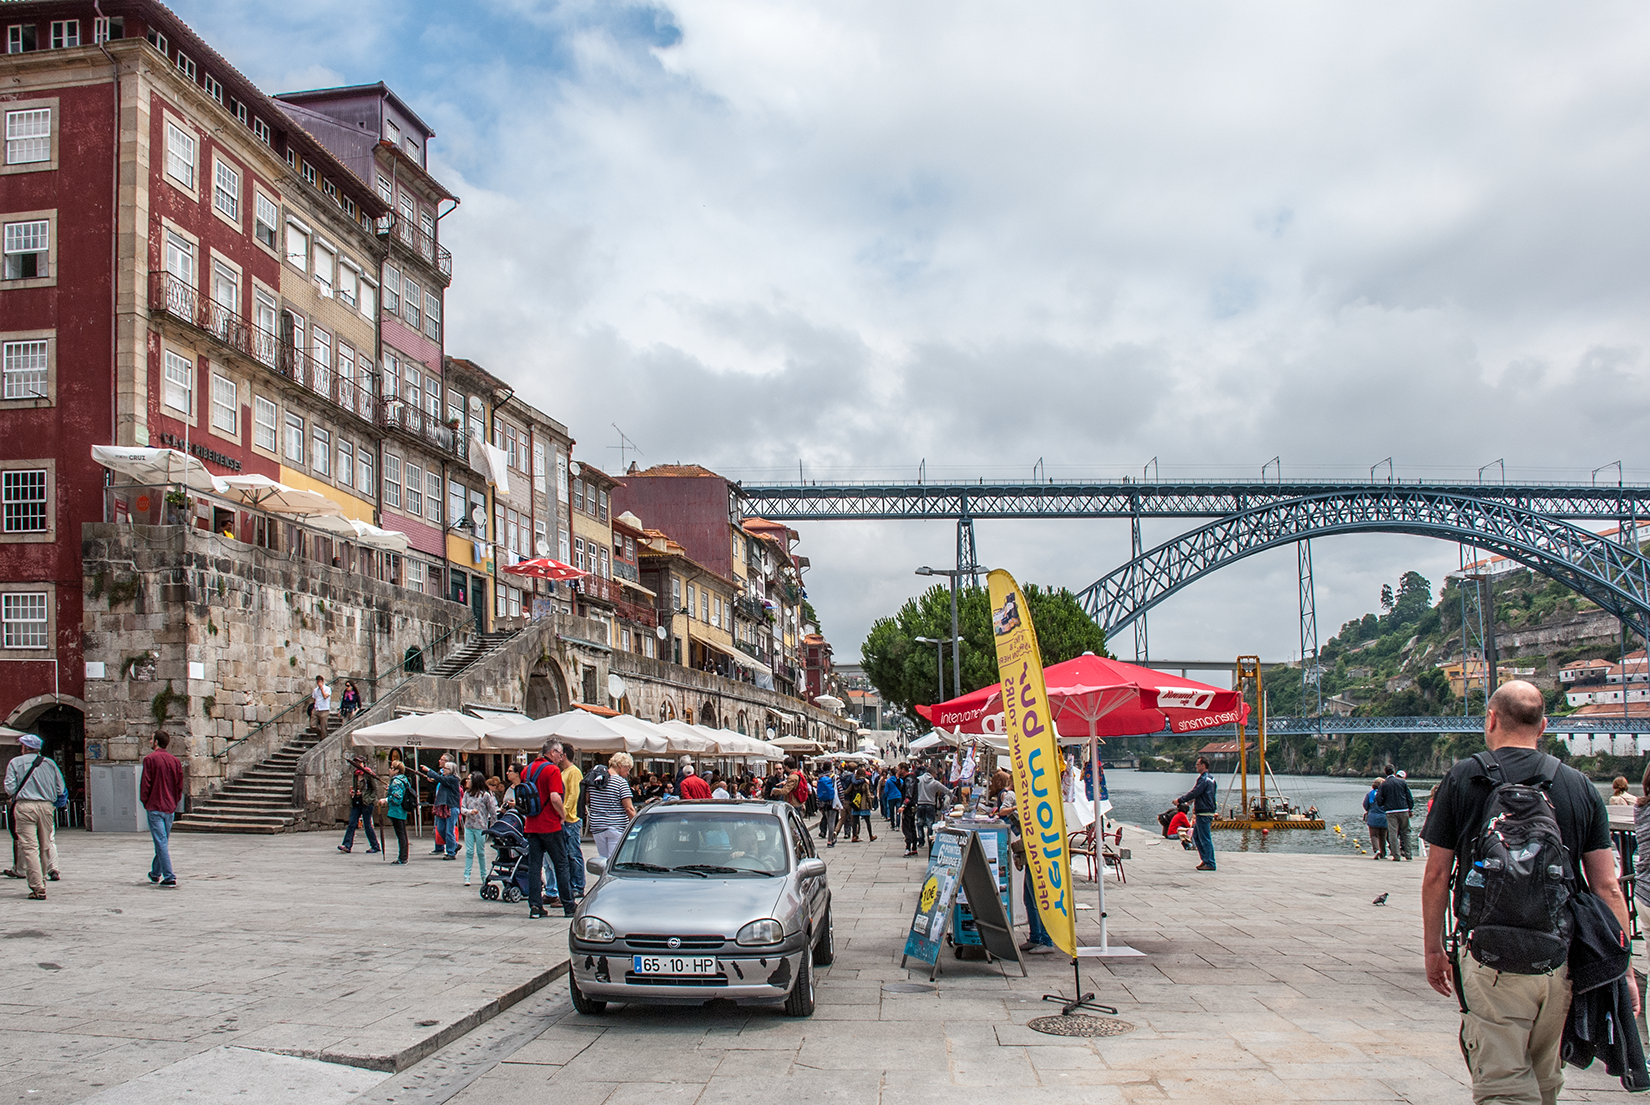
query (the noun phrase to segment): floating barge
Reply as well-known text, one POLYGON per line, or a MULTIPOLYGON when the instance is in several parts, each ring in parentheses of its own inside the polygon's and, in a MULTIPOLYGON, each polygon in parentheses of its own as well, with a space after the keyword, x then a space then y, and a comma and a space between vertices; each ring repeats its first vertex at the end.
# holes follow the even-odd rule
POLYGON ((1237 660, 1237 686, 1241 692, 1245 680, 1253 679, 1256 693, 1259 766, 1259 798, 1251 803, 1248 787, 1246 729, 1241 716, 1237 724, 1238 775, 1241 795, 1239 803, 1229 807, 1213 820, 1211 828, 1230 830, 1324 830, 1327 823, 1319 817, 1315 805, 1298 812, 1286 798, 1277 794, 1267 795, 1267 783, 1270 771, 1266 761, 1267 739, 1264 693, 1258 656, 1239 656, 1237 660))

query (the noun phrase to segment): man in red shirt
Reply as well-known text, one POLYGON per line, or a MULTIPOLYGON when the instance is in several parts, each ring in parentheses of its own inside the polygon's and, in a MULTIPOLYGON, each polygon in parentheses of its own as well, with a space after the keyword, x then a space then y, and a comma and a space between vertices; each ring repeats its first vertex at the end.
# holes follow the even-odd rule
MULTIPOLYGON (((540 811, 525 820, 524 828, 528 841, 530 919, 548 916, 543 901, 543 863, 545 855, 549 855, 559 889, 574 886, 565 837, 562 832, 564 812, 564 786, 560 770, 550 758, 551 749, 560 750, 559 742, 547 742, 535 760, 522 771, 522 784, 531 784, 539 795, 540 811)), ((561 898, 565 917, 573 917, 577 904, 569 893, 561 898)))
POLYGON ((682 777, 678 785, 679 797, 683 800, 703 800, 712 798, 711 789, 706 781, 697 775, 691 762, 685 762, 682 768, 682 777))
POLYGON ((169 733, 158 731, 153 736, 152 751, 141 760, 140 798, 147 812, 147 819, 154 845, 154 857, 149 874, 150 881, 163 887, 176 887, 176 880, 169 854, 169 836, 176 810, 182 797, 185 776, 180 761, 167 750, 170 740, 169 733))

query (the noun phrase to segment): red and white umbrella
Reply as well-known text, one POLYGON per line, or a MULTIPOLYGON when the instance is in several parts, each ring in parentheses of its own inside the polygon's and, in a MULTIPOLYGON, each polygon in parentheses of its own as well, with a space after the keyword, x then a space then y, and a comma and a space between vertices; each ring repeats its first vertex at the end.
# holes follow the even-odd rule
MULTIPOLYGON (((1225 690, 1160 671, 1088 654, 1045 668, 1044 677, 1057 729, 1064 743, 1078 743, 1074 738, 1147 735, 1168 731, 1184 733, 1236 723, 1246 717, 1247 709, 1236 690, 1225 690)), ((915 708, 939 729, 961 733, 1000 734, 1004 732, 1001 684, 994 684, 938 705, 915 708)))
POLYGON ((554 581, 564 581, 585 576, 589 573, 557 560, 546 557, 538 557, 504 567, 503 572, 525 576, 529 576, 554 581))

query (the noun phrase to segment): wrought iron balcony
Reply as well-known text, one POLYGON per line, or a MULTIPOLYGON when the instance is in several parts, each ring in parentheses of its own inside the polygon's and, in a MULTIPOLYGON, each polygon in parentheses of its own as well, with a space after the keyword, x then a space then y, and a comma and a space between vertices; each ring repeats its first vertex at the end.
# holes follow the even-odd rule
POLYGON ((461 459, 465 459, 464 442, 438 415, 433 415, 398 398, 386 396, 377 403, 377 424, 387 430, 397 433, 461 459))
POLYGON ((353 379, 342 376, 335 369, 302 350, 285 344, 277 346, 273 367, 293 382, 370 422, 376 422, 376 403, 371 385, 371 375, 365 374, 353 379))
POLYGON ((432 269, 441 275, 444 281, 450 283, 452 276, 452 253, 420 227, 397 215, 382 216, 377 222, 378 235, 400 244, 420 258, 432 269))
POLYGON ((233 351, 275 367, 277 342, 275 335, 251 325, 243 316, 216 302, 170 272, 155 271, 150 274, 149 305, 151 312, 161 312, 204 332, 233 351))

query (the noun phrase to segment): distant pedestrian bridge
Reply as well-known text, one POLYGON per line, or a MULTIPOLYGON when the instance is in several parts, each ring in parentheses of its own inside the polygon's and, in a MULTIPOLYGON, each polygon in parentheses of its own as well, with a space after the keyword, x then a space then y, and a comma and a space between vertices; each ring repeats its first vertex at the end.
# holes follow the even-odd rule
MULTIPOLYGON (((1346 717, 1268 717, 1267 722, 1268 739, 1303 734, 1342 737, 1361 735, 1386 735, 1480 733, 1484 732, 1484 717, 1456 715, 1450 716, 1346 717)), ((1549 717, 1547 727, 1548 734, 1562 741, 1573 755, 1608 754, 1622 756, 1650 755, 1650 718, 1613 718, 1594 715, 1584 718, 1549 717)), ((1202 731, 1212 738, 1236 739, 1235 727, 1226 726, 1202 731)))

